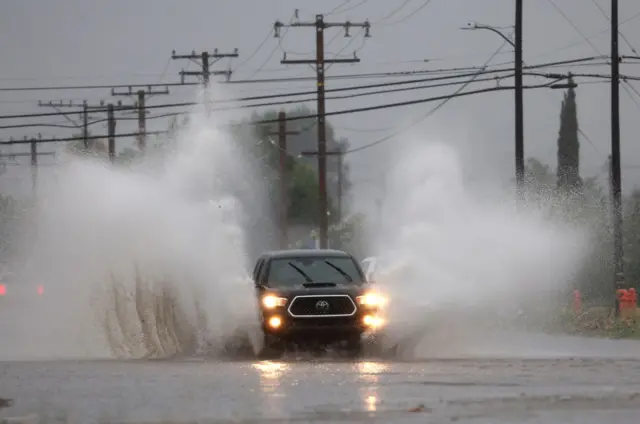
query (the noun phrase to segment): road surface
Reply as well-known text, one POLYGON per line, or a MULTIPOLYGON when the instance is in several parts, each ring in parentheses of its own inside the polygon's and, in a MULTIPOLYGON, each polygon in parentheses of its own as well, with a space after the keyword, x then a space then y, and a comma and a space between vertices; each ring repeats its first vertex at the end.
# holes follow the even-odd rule
POLYGON ((394 423, 435 422, 482 423, 636 423, 640 412, 640 360, 619 358, 539 358, 528 359, 457 358, 386 362, 371 361, 343 362, 326 358, 300 361, 291 359, 277 362, 225 362, 200 359, 177 361, 62 361, 0 362, 0 397, 14 399, 14 406, 0 411, 0 416, 23 416, 31 414, 72 422, 178 422, 247 423, 270 422, 350 423, 369 422, 394 423))
POLYGON ((0 398, 14 399, 13 406, 0 410, 0 417, 34 416, 46 417, 40 422, 147 422, 276 423, 352 423, 369 422, 392 423, 570 423, 633 423, 640 417, 640 342, 618 341, 532 334, 480 331, 476 327, 464 331, 441 324, 418 347, 410 360, 378 361, 371 359, 352 362, 331 358, 291 358, 278 362, 224 361, 210 359, 139 361, 51 359, 81 354, 72 348, 75 343, 72 330, 64 340, 41 320, 18 322, 6 314, 0 324, 0 398))

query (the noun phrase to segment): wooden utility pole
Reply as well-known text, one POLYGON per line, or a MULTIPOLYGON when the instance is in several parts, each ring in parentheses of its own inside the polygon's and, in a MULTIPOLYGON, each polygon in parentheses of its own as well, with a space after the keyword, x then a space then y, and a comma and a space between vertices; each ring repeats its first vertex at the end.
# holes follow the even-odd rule
POLYGON ((146 119, 147 111, 145 110, 146 98, 157 95, 169 95, 170 93, 168 87, 165 87, 164 90, 154 90, 152 86, 147 86, 146 89, 140 89, 134 90, 134 86, 127 86, 125 91, 120 91, 116 88, 112 88, 111 95, 114 96, 137 96, 137 100, 134 105, 135 109, 137 109, 138 121, 138 147, 142 153, 146 148, 146 119))
POLYGON ((319 202, 320 206, 319 217, 320 248, 328 248, 328 229, 326 175, 326 138, 325 115, 325 65, 335 63, 353 63, 361 61, 354 52, 354 57, 347 59, 325 59, 324 44, 324 33, 326 28, 337 27, 344 28, 346 37, 350 36, 349 30, 353 27, 365 28, 365 37, 370 37, 370 24, 368 19, 361 23, 355 23, 347 21, 338 23, 325 22, 323 14, 317 14, 314 22, 297 22, 285 24, 277 20, 274 24, 274 36, 279 38, 281 27, 311 27, 316 29, 316 60, 288 60, 285 55, 281 61, 282 64, 296 64, 315 65, 317 81, 317 104, 318 124, 317 128, 319 189, 319 202))
POLYGON ((338 156, 338 164, 337 179, 338 177, 337 186, 338 184, 337 191, 337 218, 338 222, 341 222, 343 218, 343 155, 341 151, 338 156))
POLYGON ((620 131, 619 90, 620 81, 619 66, 620 61, 618 44, 619 34, 619 21, 618 0, 611 0, 611 172, 610 177, 612 192, 612 215, 613 237, 614 283, 614 290, 623 288, 625 280, 624 274, 623 227, 621 189, 621 164, 620 131))
MULTIPOLYGON (((39 106, 44 107, 52 107, 78 128, 82 128, 84 145, 85 150, 89 150, 89 133, 88 128, 89 124, 89 118, 94 119, 88 115, 92 111, 98 112, 99 111, 103 112, 105 111, 109 112, 109 106, 104 101, 100 101, 99 104, 89 105, 87 101, 83 101, 82 103, 74 103, 73 101, 65 102, 61 101, 57 102, 52 101, 44 102, 39 100, 39 106), (82 114, 84 123, 80 124, 67 116, 76 114, 82 114), (73 112, 62 112, 62 108, 82 108, 82 110, 73 112)), ((115 104, 111 104, 113 111, 121 111, 132 110, 137 107, 124 105, 119 101, 115 104)))
POLYGON ((280 111, 278 115, 278 131, 274 132, 268 132, 267 135, 278 135, 279 164, 280 196, 279 218, 280 236, 280 248, 285 249, 289 247, 288 236, 288 215, 290 203, 288 194, 289 186, 289 176, 287 170, 287 160, 288 156, 287 149, 287 135, 295 135, 301 133, 296 130, 287 131, 286 126, 286 112, 280 111))
POLYGON ((115 139, 116 123, 114 110, 114 106, 111 102, 107 105, 108 123, 108 152, 109 160, 113 165, 115 161, 115 139))
MULTIPOLYGON (((123 105, 121 101, 118 101, 115 105, 111 102, 106 105, 107 116, 108 140, 108 152, 109 160, 111 164, 115 163, 116 152, 115 139, 116 124, 115 111, 127 111, 135 109, 135 106, 123 105)), ((101 101, 99 106, 86 106, 90 109, 98 109, 105 110, 105 105, 104 101, 101 101)))
MULTIPOLYGON (((31 167, 32 181, 32 192, 35 198, 37 195, 37 168, 38 164, 37 157, 38 157, 37 152, 37 140, 34 138, 31 139, 30 148, 31 167)), ((40 140, 42 138, 39 134, 40 140)))
POLYGON ((136 108, 133 106, 123 105, 121 101, 119 101, 115 104, 111 103, 106 104, 106 108, 103 100, 98 106, 86 106, 89 110, 94 109, 98 109, 103 111, 106 109, 107 113, 108 143, 108 154, 110 163, 114 165, 116 155, 115 138, 116 124, 115 111, 127 111, 136 108))
MULTIPOLYGON (((338 156, 338 170, 337 205, 337 219, 339 223, 342 219, 342 214, 343 180, 343 173, 342 169, 344 152, 341 150, 336 150, 332 151, 325 151, 324 154, 328 156, 338 156)), ((301 156, 318 156, 319 152, 305 151, 301 152, 301 156)), ((326 246, 321 248, 328 248, 328 233, 326 246)), ((328 213, 324 213, 327 215, 327 221, 328 219, 328 213)))
POLYGON ((524 92, 523 83, 523 0, 515 0, 515 41, 514 45, 515 51, 515 148, 515 162, 516 174, 517 196, 519 202, 522 202, 524 197, 524 178, 525 174, 524 147, 524 103, 523 96, 524 92))
POLYGON ((72 101, 67 102, 59 101, 58 102, 50 101, 45 102, 39 101, 38 105, 41 107, 50 107, 58 111, 71 123, 78 128, 82 128, 83 139, 84 143, 84 148, 88 151, 88 136, 89 132, 88 129, 90 116, 89 115, 89 107, 86 100, 81 103, 77 103, 72 101), (82 113, 82 124, 80 124, 73 119, 72 119, 67 115, 72 115, 76 113, 82 113), (60 111, 64 108, 82 108, 82 112, 67 113, 60 111))
POLYGON ((213 75, 217 76, 222 75, 226 76, 227 81, 230 80, 233 70, 229 69, 222 71, 211 71, 210 66, 223 58, 236 58, 239 56, 237 47, 232 53, 219 53, 217 47, 211 55, 208 51, 204 51, 199 54, 194 51, 190 54, 182 55, 177 55, 175 49, 172 53, 172 59, 187 59, 195 62, 201 67, 201 71, 189 71, 181 70, 180 73, 182 83, 184 83, 184 76, 198 76, 202 77, 203 85, 204 88, 203 99, 206 115, 209 116, 211 107, 208 92, 210 76, 213 75), (213 58, 213 63, 209 60, 213 58))
POLYGON ((37 178, 38 156, 56 156, 56 151, 38 152, 37 145, 42 138, 40 133, 37 138, 24 136, 24 142, 30 145, 30 152, 14 153, 1 153, 0 158, 14 159, 18 157, 30 157, 30 161, 32 182, 32 192, 35 197, 37 190, 37 178))

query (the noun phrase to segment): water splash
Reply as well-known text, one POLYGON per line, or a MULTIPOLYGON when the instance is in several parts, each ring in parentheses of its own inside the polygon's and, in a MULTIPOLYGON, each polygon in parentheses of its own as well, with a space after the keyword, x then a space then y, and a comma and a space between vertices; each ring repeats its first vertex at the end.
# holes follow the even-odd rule
POLYGON ((242 147, 201 115, 195 112, 189 125, 178 134, 170 154, 149 155, 149 159, 128 169, 113 167, 95 159, 71 157, 41 195, 36 209, 35 224, 37 235, 29 256, 31 266, 26 275, 30 280, 44 282, 47 291, 40 304, 30 303, 12 309, 12 323, 0 320, 0 328, 13 325, 11 348, 0 348, 0 353, 13 352, 22 357, 166 357, 210 351, 219 352, 236 333, 239 327, 255 324, 253 287, 245 280, 251 259, 247 253, 248 227, 260 216, 269 216, 260 205, 262 189, 259 177, 242 147))
MULTIPOLYGON (((434 327, 439 331, 453 322, 481 331, 479 323, 491 323, 503 318, 514 321, 523 308, 529 313, 554 305, 574 276, 587 252, 587 232, 575 226, 551 221, 543 209, 518 209, 513 201, 513 193, 500 198, 484 196, 479 188, 470 191, 465 187, 461 163, 455 150, 444 144, 422 142, 399 153, 389 173, 385 213, 380 231, 374 235, 376 250, 389 263, 388 272, 379 276, 380 284, 391 293, 390 322, 399 324, 389 329, 391 336, 409 337, 416 341, 434 327)), ((455 339, 455 333, 450 331, 445 339, 455 339)))

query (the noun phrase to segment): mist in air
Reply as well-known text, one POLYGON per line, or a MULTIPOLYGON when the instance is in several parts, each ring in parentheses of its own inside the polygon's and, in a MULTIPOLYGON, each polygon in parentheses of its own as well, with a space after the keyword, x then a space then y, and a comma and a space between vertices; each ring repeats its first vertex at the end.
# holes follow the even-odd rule
POLYGON ((46 303, 31 302, 12 312, 12 320, 0 322, 0 326, 11 327, 12 340, 0 346, 0 356, 16 358, 106 357, 139 358, 197 354, 218 354, 241 326, 252 325, 256 319, 252 286, 246 279, 254 258, 247 246, 259 246, 263 235, 256 228, 269 230, 270 216, 262 201, 268 190, 262 186, 260 167, 241 144, 219 129, 215 117, 205 119, 201 109, 195 109, 189 124, 171 140, 165 140, 165 149, 150 153, 145 161, 128 167, 112 167, 103 160, 73 156, 65 159, 52 182, 42 191, 32 220, 36 233, 25 234, 32 244, 23 262, 29 264, 23 271, 25 280, 46 282, 46 303))
MULTIPOLYGON (((413 339, 439 333, 438 327, 452 331, 451 323, 460 321, 463 327, 475 327, 480 332, 479 322, 490 323, 500 319, 515 320, 519 314, 547 310, 561 300, 586 255, 588 246, 587 229, 551 220, 545 208, 517 207, 513 192, 495 197, 495 189, 475 187, 472 191, 465 186, 462 163, 458 152, 446 143, 417 140, 412 143, 403 143, 403 148, 393 159, 393 164, 388 172, 384 212, 381 223, 371 230, 369 236, 374 242, 374 250, 383 260, 384 267, 378 277, 380 286, 390 293, 390 333, 394 336, 413 331, 413 339)), ((443 343, 451 343, 457 336, 450 332, 443 343)))

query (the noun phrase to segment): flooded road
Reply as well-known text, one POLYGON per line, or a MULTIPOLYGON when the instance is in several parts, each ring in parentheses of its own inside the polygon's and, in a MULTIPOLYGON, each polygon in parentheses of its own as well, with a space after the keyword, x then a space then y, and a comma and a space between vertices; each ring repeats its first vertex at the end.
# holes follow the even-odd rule
POLYGON ((73 360, 61 358, 86 357, 90 354, 79 350, 71 330, 66 339, 56 339, 53 331, 40 320, 22 321, 19 326, 7 318, 0 327, 0 398, 13 398, 13 406, 0 410, 0 417, 39 416, 42 422, 89 423, 142 422, 189 423, 288 423, 492 423, 637 423, 640 412, 640 342, 627 340, 620 341, 516 332, 493 331, 439 324, 426 335, 410 360, 379 361, 375 360, 344 361, 333 358, 289 358, 277 362, 223 361, 208 359, 174 360, 73 360))
POLYGON ((46 422, 171 422, 251 423, 256 422, 339 423, 382 422, 406 423, 421 422, 504 423, 524 422, 531 423, 636 423, 640 408, 640 360, 584 358, 492 359, 437 359, 406 362, 338 362, 331 360, 266 362, 225 362, 201 360, 177 361, 100 361, 0 362, 0 397, 15 399, 15 405, 0 412, 1 416, 16 416, 34 413, 47 418, 46 422))

